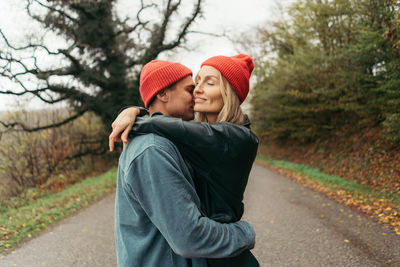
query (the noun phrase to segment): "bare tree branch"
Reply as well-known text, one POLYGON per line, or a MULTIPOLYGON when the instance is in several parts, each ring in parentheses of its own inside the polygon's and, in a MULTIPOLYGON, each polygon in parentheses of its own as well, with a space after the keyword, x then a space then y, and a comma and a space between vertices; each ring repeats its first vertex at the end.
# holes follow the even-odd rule
POLYGON ((145 5, 143 0, 141 0, 141 7, 137 13, 136 16, 137 22, 134 26, 130 27, 127 26, 126 23, 128 19, 129 18, 125 19, 122 23, 123 25, 123 29, 117 32, 116 35, 120 35, 122 33, 128 34, 132 32, 136 31, 139 26, 145 27, 150 21, 147 21, 143 22, 140 17, 142 12, 146 9, 153 7, 157 7, 157 4, 153 3, 145 5))
POLYGON ((7 46, 7 47, 11 48, 11 49, 16 51, 25 50, 33 48, 41 48, 45 50, 49 55, 56 55, 61 54, 57 52, 53 52, 48 49, 49 48, 45 46, 40 44, 34 44, 30 43, 27 45, 23 47, 15 47, 9 43, 8 39, 6 37, 1 29, 0 28, 0 33, 7 46))
POLYGON ((33 132, 51 128, 58 127, 62 125, 66 124, 78 118, 88 111, 88 109, 83 109, 78 112, 72 116, 69 117, 59 122, 43 126, 35 127, 30 127, 25 124, 18 122, 6 123, 0 120, 0 124, 4 126, 7 130, 0 132, 0 135, 9 130, 14 129, 18 127, 21 128, 17 130, 20 130, 28 132, 33 132))
POLYGON ((184 39, 189 32, 190 27, 198 16, 201 15, 201 6, 204 0, 197 0, 193 10, 191 16, 187 17, 175 39, 175 40, 167 44, 164 44, 166 31, 172 15, 177 12, 178 8, 181 3, 181 0, 174 4, 171 0, 167 1, 167 6, 165 10, 163 20, 160 26, 157 27, 153 33, 151 38, 151 42, 149 48, 145 52, 139 59, 130 61, 126 66, 131 67, 138 64, 142 65, 157 57, 161 53, 165 51, 174 49, 182 44, 184 39))
MULTIPOLYGON (((41 6, 46 8, 54 12, 58 13, 64 17, 65 17, 74 22, 76 22, 76 19, 75 19, 69 15, 65 12, 61 10, 55 8, 44 4, 41 2, 37 0, 33 0, 35 2, 41 6)), ((31 0, 27 0, 30 2, 31 0)))
POLYGON ((46 103, 50 104, 54 104, 62 101, 68 99, 72 99, 81 103, 83 99, 88 99, 93 97, 73 87, 67 87, 63 85, 59 84, 50 84, 46 79, 47 86, 39 88, 33 90, 29 90, 20 79, 18 79, 16 75, 9 75, 5 73, 1 73, 0 76, 6 77, 20 85, 23 91, 19 92, 8 90, 0 90, 0 94, 5 94, 10 95, 21 96, 27 94, 31 94, 37 97, 46 103), (50 100, 45 98, 40 94, 48 92, 58 93, 61 96, 55 99, 51 98, 50 100))
POLYGON ((188 34, 198 34, 210 36, 217 37, 221 37, 228 38, 228 36, 225 32, 220 34, 208 32, 196 31, 187 31, 188 34))
POLYGON ((191 25, 195 20, 197 16, 201 14, 201 6, 202 0, 198 0, 196 5, 191 16, 186 19, 186 24, 185 22, 176 40, 175 41, 165 45, 161 48, 164 50, 168 50, 176 47, 180 45, 181 45, 183 38, 188 34, 188 30, 191 25))

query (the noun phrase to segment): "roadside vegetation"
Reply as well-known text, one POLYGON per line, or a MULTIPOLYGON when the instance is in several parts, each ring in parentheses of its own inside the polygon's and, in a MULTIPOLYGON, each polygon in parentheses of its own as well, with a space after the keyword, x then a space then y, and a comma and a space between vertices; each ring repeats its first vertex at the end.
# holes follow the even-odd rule
POLYGON ((259 28, 252 44, 256 57, 255 84, 251 101, 251 117, 253 128, 261 139, 260 155, 265 156, 261 161, 307 185, 324 193, 347 205, 355 207, 375 217, 381 222, 389 224, 400 235, 400 213, 399 204, 400 184, 400 1, 344 0, 325 1, 315 0, 300 0, 293 3, 284 19, 259 28))
MULTIPOLYGON (((116 154, 105 153, 107 146, 106 132, 99 118, 92 114, 88 113, 78 119, 58 128, 45 129, 37 132, 30 132, 14 130, 9 132, 4 129, 0 142, 0 253, 8 250, 27 238, 34 236, 49 225, 60 219, 65 217, 112 191, 115 186, 116 169, 112 169, 104 175, 100 175, 116 165, 116 154)), ((26 112, 20 111, 1 115, 7 119, 22 121, 28 125, 33 124, 39 125, 54 122, 69 111, 62 109, 51 109, 26 112)))
MULTIPOLYGON (((4 127, 0 127, 2 133, 0 151, 0 204, 3 200, 23 194, 26 190, 34 188, 40 192, 57 192, 83 179, 88 175, 106 170, 112 163, 113 155, 104 154, 107 150, 107 133, 105 128, 98 117, 93 114, 88 113, 78 119, 60 127, 31 132, 20 130, 8 130, 4 127)), ((60 119, 68 113, 68 109, 47 109, 49 110, 25 111, 20 111, 4 114, 1 119, 12 121, 21 121, 34 127, 51 123, 60 119)))

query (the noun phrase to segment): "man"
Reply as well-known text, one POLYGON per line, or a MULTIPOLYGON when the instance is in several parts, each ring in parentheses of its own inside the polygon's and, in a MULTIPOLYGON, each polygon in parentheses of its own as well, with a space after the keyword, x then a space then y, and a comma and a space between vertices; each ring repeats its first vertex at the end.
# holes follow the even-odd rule
MULTIPOLYGON (((175 145, 165 138, 152 134, 147 134, 135 138, 128 143, 120 157, 116 198, 115 226, 118 266, 206 266, 205 258, 222 258, 236 255, 243 251, 254 246, 254 231, 248 223, 241 221, 230 224, 221 224, 202 216, 200 212, 200 201, 195 190, 191 171, 184 161, 175 145)), ((194 88, 191 71, 182 64, 158 60, 154 60, 144 66, 140 79, 140 94, 151 115, 157 112, 187 120, 193 119, 193 101, 192 92, 194 88)), ((110 135, 110 141, 114 141, 114 136, 110 135)))

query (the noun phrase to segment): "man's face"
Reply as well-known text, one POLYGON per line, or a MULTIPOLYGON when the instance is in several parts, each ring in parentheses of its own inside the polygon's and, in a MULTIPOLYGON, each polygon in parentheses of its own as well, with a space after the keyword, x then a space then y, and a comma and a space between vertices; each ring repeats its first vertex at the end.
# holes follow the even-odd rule
POLYGON ((194 106, 193 91, 195 86, 191 76, 187 76, 181 80, 176 83, 172 88, 166 90, 166 94, 168 95, 168 102, 166 106, 167 111, 169 116, 180 118, 184 120, 192 120, 194 117, 194 106))

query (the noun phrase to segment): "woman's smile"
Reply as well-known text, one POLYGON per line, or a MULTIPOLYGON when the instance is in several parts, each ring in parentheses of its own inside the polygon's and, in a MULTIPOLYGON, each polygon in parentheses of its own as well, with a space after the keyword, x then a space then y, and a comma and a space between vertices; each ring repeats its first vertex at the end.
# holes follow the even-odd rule
POLYGON ((195 103, 203 103, 208 100, 205 98, 199 97, 195 97, 194 99, 195 103))

